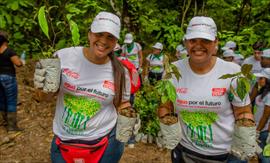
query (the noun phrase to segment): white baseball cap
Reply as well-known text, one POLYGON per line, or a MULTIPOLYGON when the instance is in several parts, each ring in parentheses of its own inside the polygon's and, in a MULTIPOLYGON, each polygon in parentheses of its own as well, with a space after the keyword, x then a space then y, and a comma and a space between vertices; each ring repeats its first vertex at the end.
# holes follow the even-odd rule
POLYGON ((223 57, 236 57, 236 55, 233 50, 229 49, 227 51, 226 49, 223 53, 223 57))
POLYGON ((127 33, 125 36, 125 38, 124 43, 125 43, 129 44, 133 42, 133 35, 131 33, 127 33))
POLYGON ((90 30, 91 28, 91 32, 95 33, 106 32, 110 33, 118 39, 120 38, 120 34, 121 24, 119 17, 114 14, 107 12, 100 12, 94 19, 94 20, 91 25, 90 30))
POLYGON ((186 40, 197 38, 201 38, 213 41, 216 39, 217 33, 217 28, 215 23, 213 19, 209 17, 200 16, 196 16, 191 19, 187 28, 187 30, 185 36, 184 36, 186 40))
POLYGON ((187 52, 185 48, 182 44, 180 44, 176 47, 176 51, 180 52, 182 54, 187 54, 187 52))
POLYGON ((154 47, 152 48, 163 50, 163 47, 162 43, 159 42, 155 43, 155 45, 151 47, 154 47))
POLYGON ((270 49, 267 49, 263 50, 263 53, 261 57, 270 58, 270 49))
POLYGON ((270 68, 266 68, 262 69, 260 73, 255 73, 253 74, 257 77, 264 77, 268 79, 270 79, 270 68))
POLYGON ((224 50, 227 50, 232 48, 236 48, 236 43, 233 41, 230 41, 226 42, 225 46, 220 49, 224 50))

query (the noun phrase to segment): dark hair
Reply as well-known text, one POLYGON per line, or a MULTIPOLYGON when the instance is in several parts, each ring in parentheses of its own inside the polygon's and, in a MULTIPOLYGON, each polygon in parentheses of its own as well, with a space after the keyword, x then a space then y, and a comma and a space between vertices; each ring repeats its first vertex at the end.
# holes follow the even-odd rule
POLYGON ((4 35, 0 35, 0 46, 2 46, 6 41, 8 44, 8 40, 4 35))
POLYGON ((252 46, 253 50, 259 50, 263 49, 264 45, 264 42, 260 41, 255 42, 252 46))
POLYGON ((270 91, 270 79, 267 79, 266 77, 266 82, 265 86, 260 89, 259 94, 261 94, 261 99, 263 99, 270 91))
POLYGON ((113 100, 115 107, 121 106, 120 105, 122 101, 123 94, 125 90, 126 87, 125 82, 125 70, 123 66, 113 53, 112 51, 109 55, 110 58, 112 63, 113 70, 114 82, 115 93, 114 102, 113 100))

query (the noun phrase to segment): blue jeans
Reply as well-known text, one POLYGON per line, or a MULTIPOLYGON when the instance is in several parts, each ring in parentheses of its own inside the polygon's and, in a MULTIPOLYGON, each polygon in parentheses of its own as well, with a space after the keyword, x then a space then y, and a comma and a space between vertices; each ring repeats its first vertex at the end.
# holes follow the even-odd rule
MULTIPOLYGON (((105 151, 99 163, 118 163, 123 153, 124 149, 124 143, 118 141, 116 138, 115 131, 116 133, 116 128, 114 128, 111 132, 109 136, 109 142, 108 146, 105 151)), ((55 142, 55 137, 54 137, 51 144, 51 157, 52 163, 65 163, 60 151, 55 142)))
POLYGON ((17 93, 18 95, 17 81, 15 76, 8 75, 4 74, 0 74, 0 109, 1 109, 0 111, 11 112, 16 112, 17 102, 17 93))

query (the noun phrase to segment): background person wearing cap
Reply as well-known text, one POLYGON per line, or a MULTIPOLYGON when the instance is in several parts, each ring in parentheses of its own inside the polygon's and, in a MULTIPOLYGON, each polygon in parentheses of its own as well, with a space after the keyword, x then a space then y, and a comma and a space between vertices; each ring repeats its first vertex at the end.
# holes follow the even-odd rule
POLYGON ((229 49, 228 49, 224 51, 223 54, 223 58, 225 61, 232 62, 234 61, 235 54, 233 50, 229 49))
POLYGON ((250 101, 247 95, 243 101, 237 96, 229 100, 228 96, 230 92, 230 84, 236 87, 237 83, 228 79, 219 79, 222 75, 236 73, 240 71, 240 66, 234 63, 228 62, 216 57, 218 41, 217 36, 217 28, 215 23, 211 17, 201 17, 197 16, 192 18, 189 23, 185 36, 185 46, 190 57, 174 63, 181 73, 181 77, 178 82, 175 78, 171 80, 179 92, 177 92, 177 98, 175 106, 176 111, 179 115, 183 135, 179 135, 182 139, 178 145, 172 151, 172 163, 184 162, 191 163, 201 162, 205 163, 214 162, 224 162, 238 160, 228 153, 229 149, 233 154, 244 160, 252 156, 256 157, 257 148, 256 135, 256 129, 252 112, 250 106, 250 101))
MULTIPOLYGON (((253 74, 257 77, 258 77, 262 84, 261 83, 261 88, 255 100, 254 115, 257 126, 257 132, 258 136, 259 144, 262 149, 268 144, 270 145, 270 118, 270 68, 265 68, 259 73, 257 73, 253 74)), ((267 157, 262 154, 260 156, 260 161, 263 163, 268 163, 270 162, 270 158, 269 156, 267 157)))
MULTIPOLYGON (((260 61, 262 69, 265 68, 270 68, 270 49, 266 49, 262 51, 261 59, 261 63, 260 61)), ((253 86, 250 94, 250 98, 252 102, 254 102, 255 98, 257 95, 259 91, 260 87, 259 83, 257 81, 254 86, 253 86)))
POLYGON ((240 65, 241 65, 244 59, 244 58, 241 54, 236 52, 237 46, 237 44, 233 41, 229 41, 227 42, 226 42, 225 46, 221 48, 223 51, 227 50, 229 49, 234 51, 235 53, 234 62, 240 65))
POLYGON ((57 100, 56 109, 53 125, 53 133, 55 134, 51 146, 51 159, 53 163, 68 162, 72 162, 77 161, 81 162, 106 163, 117 163, 120 159, 124 148, 124 144, 115 139, 115 129, 117 118, 117 108, 122 106, 124 100, 126 105, 130 97, 130 85, 128 72, 124 68, 113 53, 113 50, 119 38, 120 28, 121 26, 119 17, 109 12, 100 12, 94 19, 91 25, 88 33, 89 47, 72 47, 59 50, 54 55, 60 58, 62 71, 61 78, 61 82, 57 100), (68 149, 66 152, 64 149, 68 149))
POLYGON ((270 49, 266 49, 264 50, 263 50, 261 58, 261 64, 262 68, 270 68, 270 49))
POLYGON ((185 48, 182 44, 179 44, 176 48, 176 52, 175 56, 179 59, 183 59, 187 57, 187 52, 185 48))
POLYGON ((261 42, 258 42, 254 43, 252 47, 253 49, 253 55, 247 58, 243 61, 243 65, 246 64, 251 64, 253 66, 252 69, 252 73, 256 73, 260 72, 262 68, 260 63, 261 61, 261 56, 262 52, 261 50, 263 47, 263 43, 261 42))
POLYGON ((136 42, 134 42, 133 35, 131 33, 127 33, 125 36, 124 45, 122 47, 122 55, 126 57, 129 61, 133 63, 136 68, 139 72, 140 74, 142 71, 142 67, 143 59, 142 48, 140 44, 136 42))
POLYGON ((16 77, 16 71, 14 65, 18 67, 22 66, 22 63, 20 59, 16 53, 12 49, 8 47, 8 41, 9 43, 7 36, 4 32, 0 32, 0 126, 4 125, 8 131, 21 131, 21 130, 17 125, 17 105, 18 87, 16 77))
POLYGON ((162 50, 163 52, 163 47, 162 43, 158 42, 154 44, 156 45, 151 46, 153 47, 153 49, 152 53, 147 56, 146 61, 147 59, 148 74, 148 78, 150 82, 150 84, 154 84, 154 82, 162 79, 162 75, 164 70, 164 56, 162 50))

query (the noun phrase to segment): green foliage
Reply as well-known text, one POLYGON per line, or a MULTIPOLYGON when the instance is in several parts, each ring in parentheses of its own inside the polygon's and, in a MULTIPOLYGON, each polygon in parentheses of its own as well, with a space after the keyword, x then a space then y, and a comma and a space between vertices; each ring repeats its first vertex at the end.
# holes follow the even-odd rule
POLYGON ((254 79, 253 75, 251 71, 252 69, 252 65, 248 64, 243 64, 241 68, 241 72, 240 72, 233 74, 227 74, 223 75, 218 79, 227 79, 231 78, 231 81, 230 90, 233 95, 238 97, 242 100, 247 96, 251 86, 250 86, 254 79), (232 83, 233 83, 235 79, 236 81, 236 86, 237 84, 236 91, 232 83))
MULTIPOLYGON (((41 6, 38 12, 38 21, 39 25, 43 32, 47 37, 51 42, 51 40, 49 34, 49 32, 47 20, 45 12, 45 6, 41 6)), ((73 45, 78 45, 80 42, 79 38, 80 38, 79 30, 77 25, 72 19, 71 21, 72 14, 69 14, 66 16, 69 24, 72 37, 73 45)), ((53 41, 52 41, 50 46, 48 46, 47 50, 42 52, 43 56, 47 57, 47 58, 52 56, 53 52, 57 51, 54 40, 56 39, 57 35, 55 32, 54 26, 51 26, 53 35, 53 41)), ((53 8, 59 8, 56 6, 51 6, 53 7, 49 7, 48 14, 48 19, 50 22, 51 25, 52 23, 49 14, 49 10, 51 10, 53 8)), ((59 21, 58 23, 57 21, 57 25, 59 25, 64 22, 59 21)), ((74 12, 75 8, 71 11, 74 12)), ((59 42, 58 45, 60 44, 59 42)))
POLYGON ((48 31, 48 25, 45 13, 45 6, 42 6, 39 10, 38 14, 38 18, 39 24, 43 32, 47 37, 49 39, 50 39, 48 31))
POLYGON ((159 125, 157 125, 159 122, 156 114, 157 114, 156 110, 160 103, 159 98, 160 100, 160 97, 158 93, 156 93, 157 91, 155 87, 146 82, 142 85, 144 86, 136 93, 134 104, 134 107, 140 116, 142 126, 141 131, 142 132, 146 134, 150 134, 154 136, 157 136, 158 131, 160 130, 159 125))
POLYGON ((218 116, 217 113, 213 112, 209 112, 201 111, 192 112, 185 110, 184 110, 180 112, 181 117, 185 123, 190 124, 194 127, 201 126, 206 126, 210 125, 218 120, 218 116))
POLYGON ((10 34, 10 46, 20 53, 24 50, 28 53, 32 53, 39 56, 42 46, 42 51, 47 51, 51 46, 56 49, 79 44, 84 45, 88 44, 87 34, 90 25, 95 15, 100 11, 106 10, 111 12, 118 13, 122 20, 122 27, 120 43, 123 39, 123 37, 127 32, 131 32, 135 35, 135 40, 141 43, 145 49, 150 48, 153 43, 158 41, 164 44, 164 51, 170 53, 175 53, 176 46, 181 43, 188 20, 195 15, 205 15, 214 18, 218 28, 219 34, 218 34, 220 46, 224 45, 226 41, 233 40, 240 46, 238 50, 243 56, 247 57, 253 53, 251 45, 258 40, 262 40, 268 42, 266 46, 270 46, 270 0, 252 0, 248 1, 236 0, 223 0, 217 1, 213 0, 201 1, 192 1, 190 6, 186 8, 187 5, 182 1, 167 0, 167 1, 150 0, 146 1, 142 0, 101 0, 97 1, 93 0, 42 1, 26 0, 2 0, 0 3, 0 29, 6 31, 10 34), (44 6, 43 22, 38 23, 37 18, 41 16, 38 11, 44 6), (45 26, 40 29, 39 24, 45 24, 44 18, 47 18, 48 28, 48 33, 45 26), (184 9, 188 11, 184 17, 184 9), (125 1, 128 6, 123 6, 125 1), (183 16, 183 27, 181 26, 183 16), (43 35, 43 31, 48 34, 43 35), (111 2, 115 5, 113 8, 111 2), (39 40, 37 45, 36 39, 39 40), (70 15, 69 19, 66 15, 70 15), (51 39, 47 39, 49 35, 51 39))
POLYGON ((139 114, 142 121, 142 132, 146 134, 150 134, 154 136, 156 136, 160 128, 159 127, 159 121, 157 115, 157 110, 158 106, 167 102, 170 101, 174 103, 176 100, 177 96, 175 87, 169 79, 173 77, 174 76, 178 76, 177 80, 181 76, 176 67, 170 63, 169 62, 168 57, 165 57, 165 64, 166 64, 168 68, 165 68, 166 73, 167 73, 171 74, 161 80, 157 81, 154 85, 150 85, 148 81, 143 82, 143 87, 137 92, 135 97, 134 106, 135 109, 139 114))

